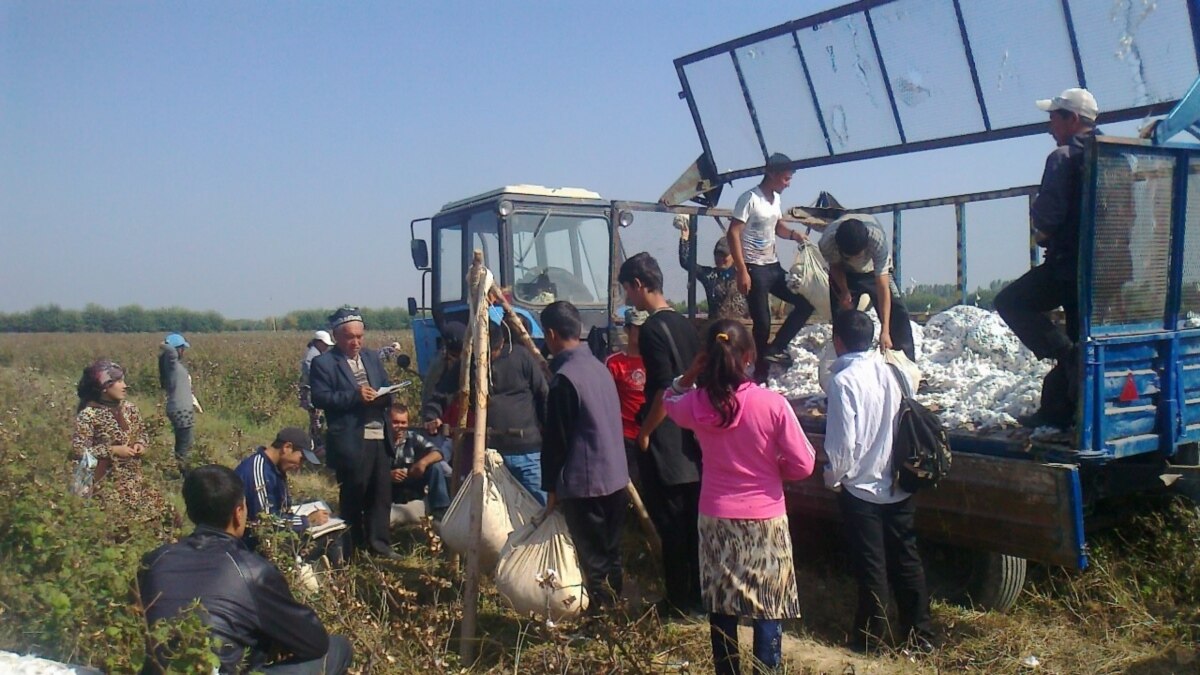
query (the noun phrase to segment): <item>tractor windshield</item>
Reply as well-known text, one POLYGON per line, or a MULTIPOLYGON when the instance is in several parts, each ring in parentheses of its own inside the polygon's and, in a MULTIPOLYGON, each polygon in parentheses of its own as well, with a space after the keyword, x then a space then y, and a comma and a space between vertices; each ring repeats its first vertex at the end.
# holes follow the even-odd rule
POLYGON ((514 266, 514 292, 517 299, 528 304, 545 305, 558 300, 568 301, 578 306, 606 305, 608 295, 607 284, 610 244, 608 219, 600 215, 540 209, 516 212, 509 218, 514 266))

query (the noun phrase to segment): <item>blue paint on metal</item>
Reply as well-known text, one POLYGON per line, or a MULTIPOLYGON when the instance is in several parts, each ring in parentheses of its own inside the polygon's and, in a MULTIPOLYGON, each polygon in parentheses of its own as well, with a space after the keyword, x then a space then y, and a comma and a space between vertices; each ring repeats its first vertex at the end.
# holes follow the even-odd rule
POLYGON ((892 234, 893 262, 893 275, 897 286, 903 293, 903 278, 901 264, 902 219, 902 210, 896 209, 892 212, 893 216, 892 234))
POLYGON ((961 304, 968 304, 967 256, 966 251, 967 240, 966 217, 966 207, 964 203, 955 204, 957 259, 957 280, 960 292, 960 298, 961 304))
POLYGON ((1087 569, 1089 562, 1087 553, 1086 536, 1084 526, 1083 501, 1081 484, 1078 467, 1069 473, 1070 505, 1073 518, 1075 547, 1078 552, 1078 568, 1082 570, 1087 569))
MULTIPOLYGON (((1167 115, 1167 116, 1158 122, 1154 130, 1153 141, 1158 144, 1164 143, 1181 131, 1192 128, 1200 121, 1200 77, 1184 96, 1167 115)), ((1195 17, 1200 10, 1192 9, 1192 16, 1195 17)), ((1192 2, 1190 6, 1196 4, 1192 2)))
POLYGON ((753 101, 752 96, 746 83, 744 76, 736 50, 731 50, 729 54, 731 58, 735 71, 744 99, 765 164, 769 157, 769 153, 753 101))
POLYGON ((1065 23, 1072 51, 1079 87, 1083 89, 1087 87, 1085 74, 1069 3, 1069 0, 1061 0, 1061 4, 1064 16, 1065 23))
POLYGON ((892 87, 878 41, 872 18, 869 10, 863 12, 865 17, 872 42, 886 90, 901 144, 906 144, 906 135, 903 127, 892 87))
POLYGON ((805 56, 801 47, 797 33, 794 30, 791 34, 793 39, 793 43, 799 59, 813 103, 814 108, 822 134, 829 156, 834 154, 830 137, 826 124, 817 93, 810 74, 805 56))
POLYGON ((991 131, 991 124, 977 70, 961 7, 960 0, 953 0, 953 4, 966 58, 980 111, 985 129, 991 131))
POLYGON ((412 320, 412 326, 417 370, 423 377, 428 373, 438 349, 438 341, 440 334, 432 317, 412 320))

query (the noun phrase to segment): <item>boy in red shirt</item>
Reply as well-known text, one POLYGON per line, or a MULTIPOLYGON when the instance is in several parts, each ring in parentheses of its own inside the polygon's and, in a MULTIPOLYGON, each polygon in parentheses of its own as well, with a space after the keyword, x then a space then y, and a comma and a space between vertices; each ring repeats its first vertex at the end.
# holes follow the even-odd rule
POLYGON ((625 312, 625 328, 627 336, 627 345, 624 352, 615 352, 605 360, 605 364, 615 381, 621 406, 622 424, 630 476, 635 486, 640 486, 637 457, 639 452, 636 441, 640 426, 637 415, 645 400, 644 390, 646 379, 646 374, 638 343, 640 328, 649 316, 648 312, 630 309, 625 312))

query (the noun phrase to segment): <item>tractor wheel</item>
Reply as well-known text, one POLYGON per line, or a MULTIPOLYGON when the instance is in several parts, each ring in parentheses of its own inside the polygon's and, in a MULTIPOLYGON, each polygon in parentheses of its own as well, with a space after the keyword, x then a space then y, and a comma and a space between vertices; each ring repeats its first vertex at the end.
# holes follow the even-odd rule
POLYGON ((993 552, 972 550, 941 544, 928 544, 922 551, 931 595, 950 602, 972 608, 1003 612, 1012 607, 1018 599, 1026 577, 1027 563, 1025 559, 993 552))

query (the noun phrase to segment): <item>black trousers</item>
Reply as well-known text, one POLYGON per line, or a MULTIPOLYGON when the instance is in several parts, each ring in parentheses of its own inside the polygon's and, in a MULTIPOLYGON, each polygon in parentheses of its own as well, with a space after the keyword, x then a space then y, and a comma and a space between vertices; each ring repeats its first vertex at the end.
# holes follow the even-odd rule
POLYGON ((609 495, 597 497, 564 499, 559 503, 575 546, 590 600, 589 611, 614 606, 619 598, 623 589, 623 571, 620 545, 628 506, 628 494, 623 488, 609 495))
POLYGON ((391 460, 386 449, 386 440, 365 440, 356 462, 348 458, 341 462, 336 471, 339 488, 341 516, 349 526, 353 550, 381 553, 390 551, 390 537, 389 524, 391 504, 391 460))
POLYGON ((787 286, 786 274, 779 262, 769 265, 746 265, 751 279, 751 286, 747 298, 750 315, 753 323, 753 334, 760 367, 766 363, 762 360, 768 355, 769 350, 782 352, 803 327, 815 309, 804 297, 791 291, 787 286), (771 294, 794 306, 777 333, 773 343, 769 343, 771 323, 770 300, 771 294))
MULTIPOLYGON (((891 303, 889 330, 894 349, 903 351, 910 360, 916 361, 914 341, 909 311, 900 296, 898 287, 893 278, 888 281, 891 303)), ((863 295, 869 296, 878 317, 882 323, 882 311, 876 277, 873 272, 861 273, 846 270, 846 279, 852 306, 856 304, 857 299, 863 295)), ((839 306, 832 284, 830 286, 831 306, 836 310, 839 306)))
POLYGON ((1001 317, 1022 342, 1040 359, 1063 359, 1078 340, 1079 319, 1076 280, 1073 275, 1050 264, 1043 264, 1033 268, 1001 290, 994 299, 994 306, 1001 317), (1061 306, 1066 314, 1066 331, 1057 326, 1046 313, 1061 306))
POLYGON ((668 485, 663 482, 655 460, 650 452, 641 452, 639 458, 639 466, 643 488, 640 493, 648 513, 660 537, 662 545, 666 601, 679 612, 699 611, 701 607, 699 565, 698 507, 700 488, 699 482, 668 485))
POLYGON ((347 672, 352 663, 352 648, 349 642, 345 637, 338 635, 329 635, 329 648, 325 656, 319 659, 306 661, 290 661, 276 664, 262 668, 263 672, 273 675, 341 675, 347 672))
POLYGON ((875 504, 856 497, 844 489, 839 494, 839 502, 848 546, 858 587, 858 596, 854 638, 861 647, 877 646, 888 634, 887 610, 893 590, 900 621, 899 638, 906 640, 911 631, 926 638, 932 634, 928 593, 913 523, 916 510, 912 498, 893 504, 875 504))

